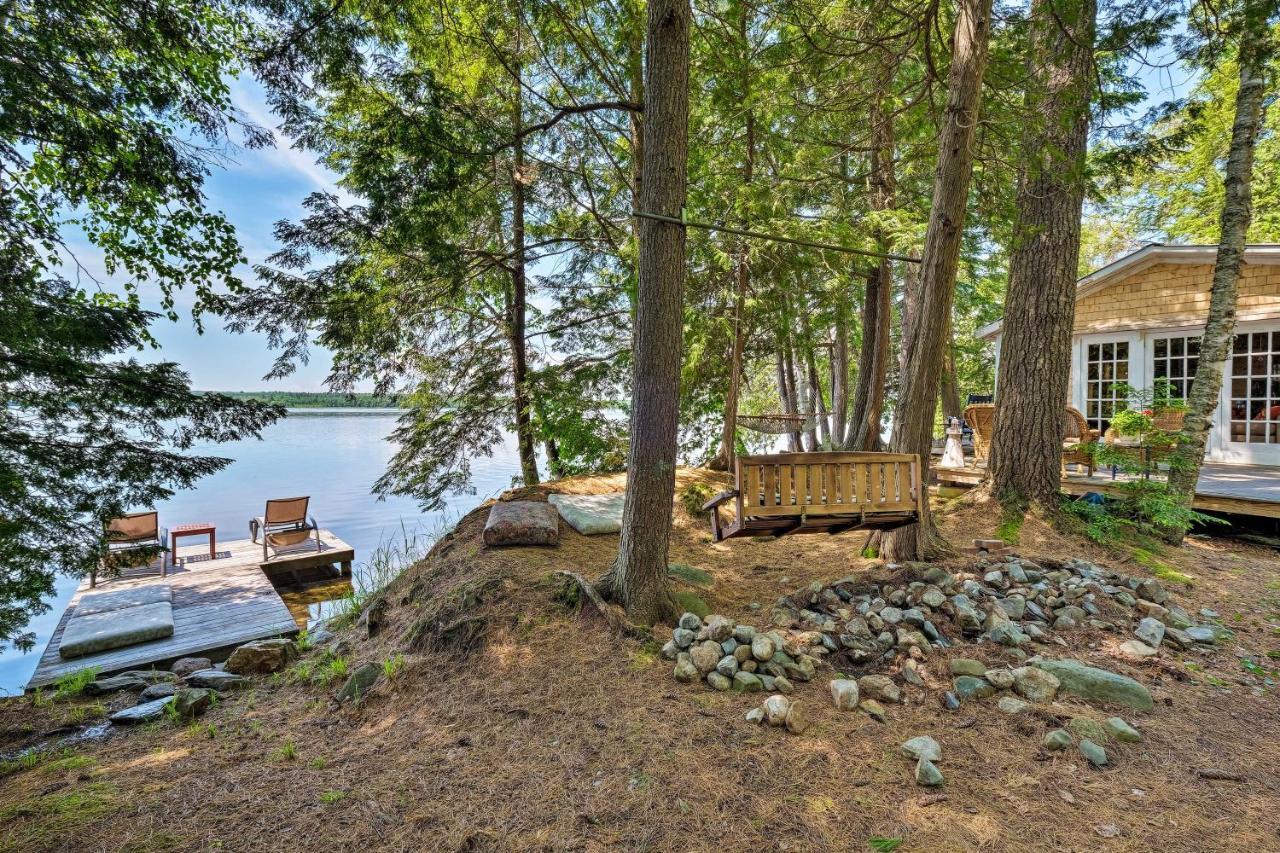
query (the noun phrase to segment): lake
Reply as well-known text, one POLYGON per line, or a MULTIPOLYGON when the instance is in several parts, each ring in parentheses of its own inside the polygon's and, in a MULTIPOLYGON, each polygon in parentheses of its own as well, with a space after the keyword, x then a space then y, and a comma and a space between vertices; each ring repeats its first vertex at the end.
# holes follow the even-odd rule
MULTIPOLYGON (((398 418, 394 410, 352 409, 294 409, 288 416, 265 430, 260 439, 197 447, 193 452, 226 457, 236 460, 223 470, 200 481, 194 489, 177 494, 157 506, 162 527, 192 522, 214 522, 220 541, 248 538, 248 519, 262 513, 266 498, 311 495, 310 512, 321 526, 332 530, 355 549, 357 577, 362 563, 379 544, 404 535, 435 536, 476 504, 509 488, 520 469, 513 437, 491 457, 473 459, 471 466, 476 495, 456 496, 444 510, 422 514, 415 500, 396 496, 379 501, 370 491, 396 449, 386 438, 398 418)), ((22 654, 10 648, 0 651, 0 695, 21 693, 80 578, 60 577, 50 611, 34 619, 28 627, 37 634, 37 644, 30 653, 22 654)), ((193 538, 180 540, 183 545, 207 540, 193 538)), ((289 601, 295 612, 299 602, 289 601)), ((311 603, 315 615, 320 605, 311 603)))

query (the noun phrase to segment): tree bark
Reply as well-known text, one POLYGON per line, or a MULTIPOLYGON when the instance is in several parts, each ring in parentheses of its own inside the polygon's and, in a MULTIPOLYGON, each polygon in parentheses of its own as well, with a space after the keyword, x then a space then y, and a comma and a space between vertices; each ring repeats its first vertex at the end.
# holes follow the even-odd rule
MULTIPOLYGON (((876 269, 868 279, 863 311, 863 337, 859 360, 858 382, 854 398, 854 413, 848 449, 872 451, 880 448, 886 382, 890 356, 892 269, 889 259, 881 259, 876 269)), ((895 67, 886 60, 881 69, 870 113, 870 209, 876 213, 883 213, 894 205, 896 193, 896 177, 894 161, 894 132, 891 113, 886 102, 895 67)), ((888 251, 889 247, 884 228, 878 225, 872 231, 881 251, 888 251)))
POLYGON ((962 405, 956 367, 955 354, 954 334, 949 332, 945 355, 941 387, 942 407, 944 418, 944 425, 953 417, 959 418, 962 414, 962 405))
POLYGON ((814 414, 813 439, 816 449, 835 446, 830 443, 830 427, 825 396, 823 392, 816 354, 817 347, 813 335, 812 324, 807 306, 801 313, 802 334, 804 339, 804 356, 809 388, 808 409, 814 414))
MULTIPOLYGON (((1262 124, 1267 64, 1277 49, 1266 21, 1269 4, 1259 0, 1248 0, 1244 6, 1238 55, 1239 87, 1235 104, 1235 116, 1224 180, 1224 202, 1220 218, 1220 235, 1213 275, 1209 312, 1184 419, 1171 462, 1168 486, 1172 496, 1186 506, 1191 505, 1203 460, 1211 417, 1219 399, 1225 364, 1230 356, 1236 321, 1238 283, 1244 259, 1247 232, 1252 219, 1252 176, 1256 141, 1262 124)), ((1171 530, 1170 538, 1180 540, 1184 532, 1171 530)))
POLYGON ((848 319, 849 305, 845 296, 839 295, 836 300, 831 363, 832 413, 831 419, 832 447, 844 447, 847 440, 849 403, 849 326, 848 319))
MULTIPOLYGON (((723 425, 720 450, 710 467, 719 470, 732 470, 735 457, 736 419, 740 391, 745 332, 743 325, 743 315, 745 307, 745 295, 750 289, 750 265, 749 248, 745 241, 739 246, 734 273, 734 308, 733 335, 730 354, 728 386, 725 397, 723 425)), ((743 70, 739 83, 740 91, 739 105, 744 111, 744 154, 742 170, 742 183, 744 191, 753 182, 755 154, 755 123, 754 112, 748 104, 751 80, 751 64, 744 58, 740 63, 743 70)), ((749 50, 748 37, 749 6, 742 4, 738 30, 739 43, 744 52, 749 50)))
MULTIPOLYGON (((639 228, 638 287, 633 343, 634 361, 627 485, 617 561, 600 583, 602 592, 620 603, 633 621, 646 626, 676 617, 668 575, 668 549, 674 498, 683 331, 683 291, 686 274, 686 234, 683 226, 644 218, 639 228)), ((648 3, 644 99, 645 133, 640 200, 642 211, 679 219, 685 202, 687 182, 689 90, 689 39, 692 16, 689 0, 652 0, 648 3)))
MULTIPOLYGON (((920 455, 922 484, 927 482, 946 327, 951 310, 973 163, 973 143, 977 124, 981 90, 988 52, 991 0, 958 0, 946 107, 939 137, 939 156, 921 265, 919 299, 899 400, 900 417, 892 441, 892 450, 920 455)), ((890 561, 920 560, 941 547, 926 504, 922 522, 887 532, 881 541, 880 554, 890 561)))
POLYGON ((1032 504, 1051 512, 1057 511, 1074 319, 1089 115, 1093 83, 1096 0, 1034 0, 1031 13, 1031 41, 1028 60, 1030 82, 1025 101, 1027 125, 1022 140, 1015 221, 997 383, 999 390, 989 462, 993 492, 1007 512, 1022 513, 1032 504))
POLYGON ((879 449, 883 412, 884 392, 889 350, 888 317, 890 310, 890 284, 882 277, 888 264, 881 264, 868 276, 862 313, 863 337, 859 355, 857 378, 853 401, 853 412, 850 418, 850 433, 845 449, 872 451, 879 449))
MULTIPOLYGON (((514 67, 515 84, 512 102, 512 118, 514 139, 511 175, 512 219, 511 289, 507 302, 507 324, 511 350, 514 414, 522 480, 525 486, 538 484, 539 477, 527 379, 528 371, 526 340, 527 290, 525 212, 526 208, 525 157, 523 134, 523 101, 522 68, 517 58, 514 67)), ((517 4, 516 55, 520 52, 519 4, 517 4)))

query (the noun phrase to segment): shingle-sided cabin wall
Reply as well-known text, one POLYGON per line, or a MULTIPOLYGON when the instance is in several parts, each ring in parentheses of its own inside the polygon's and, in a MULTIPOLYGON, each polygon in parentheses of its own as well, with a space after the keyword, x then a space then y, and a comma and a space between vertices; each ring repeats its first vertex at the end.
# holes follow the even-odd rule
MULTIPOLYGON (((1201 325, 1208 314, 1213 265, 1209 264, 1157 263, 1125 279, 1077 300, 1074 333, 1087 334, 1116 330, 1201 325)), ((1246 264, 1239 286, 1238 321, 1280 319, 1280 266, 1269 264, 1246 264)))

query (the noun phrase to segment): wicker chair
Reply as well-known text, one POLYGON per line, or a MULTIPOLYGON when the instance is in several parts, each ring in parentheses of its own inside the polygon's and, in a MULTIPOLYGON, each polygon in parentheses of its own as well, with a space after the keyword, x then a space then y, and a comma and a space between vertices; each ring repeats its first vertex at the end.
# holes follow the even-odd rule
MULTIPOLYGON (((1066 407, 1064 413, 1065 423, 1063 449, 1061 465, 1063 475, 1067 464, 1085 465, 1091 476, 1094 469, 1093 458, 1084 446, 1098 439, 1097 431, 1089 429, 1088 424, 1082 413, 1075 408, 1066 407)), ((975 462, 987 458, 991 441, 995 411, 995 404, 974 404, 965 408, 963 418, 972 431, 975 462)))
POLYGON ((993 430, 995 407, 994 403, 976 403, 966 407, 963 413, 963 419, 966 425, 971 429, 975 462, 987 458, 993 430))
POLYGON ((1065 426, 1061 467, 1064 476, 1066 472, 1066 464, 1084 465, 1090 477, 1094 472, 1094 461, 1086 446, 1098 439, 1098 432, 1089 428, 1087 420, 1079 410, 1068 406, 1065 410, 1065 426))

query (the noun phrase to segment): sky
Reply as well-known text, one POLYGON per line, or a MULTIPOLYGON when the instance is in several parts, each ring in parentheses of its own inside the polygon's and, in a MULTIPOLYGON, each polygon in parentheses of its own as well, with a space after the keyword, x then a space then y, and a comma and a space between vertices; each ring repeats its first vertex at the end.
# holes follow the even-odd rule
MULTIPOLYGON (((291 148, 289 140, 277 131, 278 121, 269 111, 262 88, 254 81, 243 78, 232 83, 233 102, 250 120, 275 132, 276 147, 234 151, 230 164, 214 170, 205 185, 208 209, 222 212, 234 226, 249 264, 238 269, 239 276, 248 286, 254 283, 252 265, 262 262, 278 248, 272 232, 277 220, 299 218, 304 197, 318 190, 336 191, 334 174, 315 162, 311 154, 291 148)), ((310 363, 302 366, 290 377, 269 382, 263 379, 275 359, 264 335, 226 333, 217 317, 204 317, 204 334, 198 334, 189 314, 195 292, 188 290, 175 293, 179 322, 161 318, 154 322, 151 329, 161 348, 140 357, 178 362, 190 375, 194 389, 219 391, 275 389, 282 390, 321 391, 332 360, 328 352, 317 347, 312 350, 310 363)), ((119 289, 122 283, 106 273, 95 248, 71 239, 77 257, 87 270, 111 289, 119 289)), ((160 310, 158 289, 144 285, 139 294, 145 309, 160 310)))

